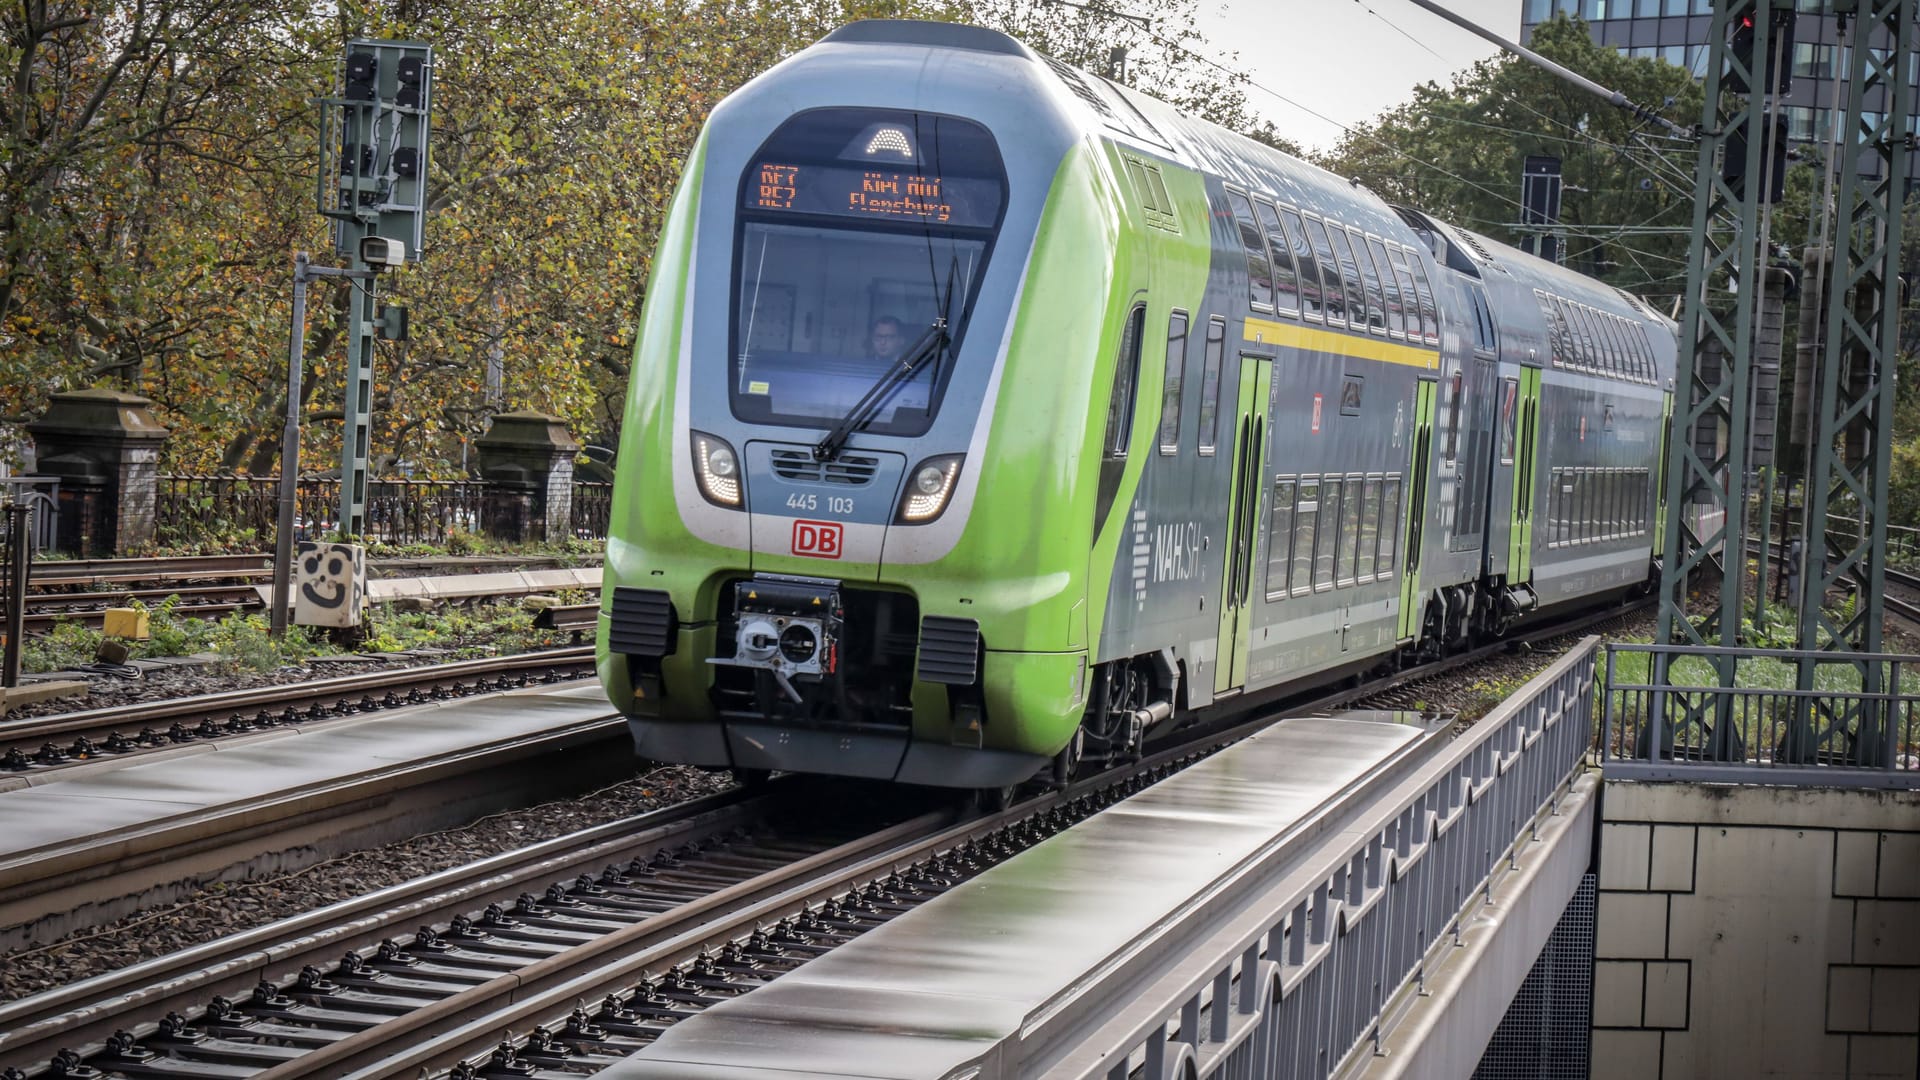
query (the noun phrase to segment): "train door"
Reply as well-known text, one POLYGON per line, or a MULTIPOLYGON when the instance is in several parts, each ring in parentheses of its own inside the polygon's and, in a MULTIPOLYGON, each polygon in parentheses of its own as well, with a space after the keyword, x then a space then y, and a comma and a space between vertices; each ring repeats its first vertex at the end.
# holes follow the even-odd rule
POLYGON ((1267 470, 1265 466, 1267 406, 1271 384, 1271 359, 1242 355, 1238 386, 1233 464, 1227 503, 1229 509, 1214 693, 1243 685, 1248 668, 1251 631, 1251 590, 1261 514, 1267 502, 1264 492, 1267 470))
POLYGON ((1414 434, 1411 447, 1410 482, 1407 486, 1407 503, 1401 547, 1404 567, 1401 579, 1401 600, 1398 636, 1402 641, 1413 637, 1420 624, 1421 610, 1420 571, 1424 553, 1425 528, 1429 490, 1432 485, 1433 415, 1437 383, 1424 377, 1417 385, 1414 415, 1414 434))
POLYGON ((1512 585, 1531 581, 1535 499, 1538 488, 1538 419, 1540 398, 1541 372, 1538 368, 1522 367, 1516 392, 1518 400, 1515 433, 1513 515, 1509 536, 1510 548, 1507 566, 1507 583, 1512 585))

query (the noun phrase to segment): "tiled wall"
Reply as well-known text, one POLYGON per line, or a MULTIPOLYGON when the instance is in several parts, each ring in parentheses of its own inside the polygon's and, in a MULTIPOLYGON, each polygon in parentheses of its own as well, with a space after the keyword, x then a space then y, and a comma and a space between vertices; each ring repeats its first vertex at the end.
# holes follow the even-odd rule
POLYGON ((1694 1077, 1911 1078, 1920 1073, 1920 793, 1748 786, 1607 782, 1603 799, 1595 950, 1592 1075, 1597 1080, 1674 1080, 1694 1077))

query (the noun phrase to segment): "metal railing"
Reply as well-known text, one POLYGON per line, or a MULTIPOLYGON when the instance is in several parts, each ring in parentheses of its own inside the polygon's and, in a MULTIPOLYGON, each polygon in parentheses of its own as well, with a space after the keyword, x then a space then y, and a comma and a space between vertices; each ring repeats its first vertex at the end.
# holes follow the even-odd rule
MULTIPOLYGON (((390 479, 370 481, 366 505, 366 536, 390 544, 443 544, 457 532, 492 534, 505 527, 509 533, 530 533, 545 519, 529 505, 533 492, 476 481, 390 479)), ((176 545, 238 540, 271 541, 276 530, 278 477, 174 474, 160 477, 156 505, 156 534, 163 544, 176 545)), ((336 530, 340 484, 336 478, 304 478, 297 484, 295 521, 296 539, 317 539, 336 530)), ((570 534, 578 539, 604 537, 610 516, 612 485, 593 481, 573 484, 570 534)), ((535 535, 519 535, 508 539, 538 539, 535 535)))
MULTIPOLYGON (((1592 738, 1593 683, 1600 641, 1589 637, 1343 826, 1316 837, 1312 847, 1273 852, 1277 887, 1253 900, 1224 890, 1153 931, 1170 951, 1163 957, 1144 944, 1118 1010, 1106 1013, 1091 993, 1022 1029, 1020 1047, 1075 1047, 1041 1075, 1068 1080, 1135 1076, 1322 1078, 1339 1073, 1354 1056, 1372 1054, 1404 1010, 1398 1005, 1425 985, 1430 950, 1445 948, 1498 869, 1540 832, 1581 767, 1592 738)), ((1586 866, 1584 839, 1574 869, 1586 866)))
POLYGON ((594 539, 607 537, 610 522, 613 485, 605 482, 581 481, 573 485, 571 507, 571 536, 578 539, 594 539))
POLYGON ((1615 644, 1607 646, 1599 748, 1609 776, 1623 779, 1920 788, 1920 656, 1841 652, 1615 644), (1705 657, 1734 657, 1733 686, 1722 686, 1705 657))
POLYGON ((60 482, 58 477, 33 475, 0 476, 0 505, 23 505, 33 508, 31 531, 34 549, 38 551, 47 551, 55 549, 59 519, 60 482))

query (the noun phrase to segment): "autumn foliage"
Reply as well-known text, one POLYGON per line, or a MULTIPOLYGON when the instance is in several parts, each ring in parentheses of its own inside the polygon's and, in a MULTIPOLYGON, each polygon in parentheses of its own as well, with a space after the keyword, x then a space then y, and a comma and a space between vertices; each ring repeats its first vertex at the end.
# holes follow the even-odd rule
MULTIPOLYGON (((910 10, 895 0, 802 0, 792 3, 553 0, 400 0, 394 3, 315 5, 280 0, 13 0, 0 15, 0 456, 8 428, 38 414, 50 393, 99 384, 150 395, 170 428, 169 469, 276 471, 294 251, 336 262, 315 202, 316 98, 335 92, 344 42, 351 37, 411 38, 435 46, 435 107, 425 263, 384 283, 391 300, 410 307, 412 341, 378 346, 374 443, 375 472, 455 473, 493 412, 534 407, 563 415, 583 441, 611 444, 660 217, 703 119, 726 93, 842 22, 869 15, 961 19, 1005 27, 1063 58, 1099 70, 1117 44, 1129 49, 1128 81, 1247 131, 1254 127, 1240 84, 1192 56, 1191 0, 1156 9, 1152 25, 1109 16, 1096 6, 989 0, 910 10)), ((308 312, 305 470, 326 470, 338 459, 345 286, 316 286, 308 312)))

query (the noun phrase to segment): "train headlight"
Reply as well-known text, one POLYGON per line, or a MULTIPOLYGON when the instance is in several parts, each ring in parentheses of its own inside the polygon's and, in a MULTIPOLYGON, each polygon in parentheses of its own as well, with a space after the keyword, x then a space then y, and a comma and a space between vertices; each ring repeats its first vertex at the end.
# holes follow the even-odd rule
POLYGON ((911 473, 899 509, 897 521, 907 524, 925 524, 937 519, 947 506, 965 455, 947 455, 928 459, 919 464, 911 473))
POLYGON ((696 431, 692 433, 692 442, 695 478, 703 496, 716 505, 738 509, 742 504, 738 459, 732 447, 719 438, 696 431))

